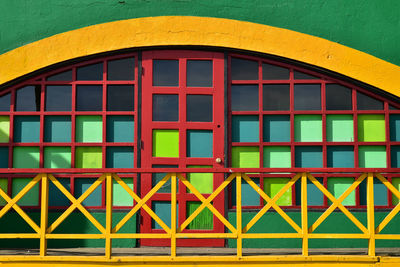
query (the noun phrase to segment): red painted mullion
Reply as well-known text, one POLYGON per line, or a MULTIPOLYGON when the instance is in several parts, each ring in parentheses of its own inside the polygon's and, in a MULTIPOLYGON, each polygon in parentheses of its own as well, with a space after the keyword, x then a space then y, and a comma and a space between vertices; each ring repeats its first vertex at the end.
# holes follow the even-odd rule
POLYGON ((327 147, 326 128, 326 86, 324 80, 321 84, 321 107, 322 115, 321 113, 322 125, 322 147, 323 163, 323 167, 328 167, 327 164, 327 147))
POLYGON ((390 120, 389 109, 389 105, 385 100, 384 104, 385 120, 385 141, 386 151, 387 163, 387 167, 393 167, 391 163, 391 151, 390 132, 390 120))
POLYGON ((44 144, 43 146, 44 140, 44 122, 45 124, 44 118, 45 120, 44 115, 43 113, 45 109, 45 86, 44 79, 42 79, 41 87, 40 102, 40 113, 39 111, 40 117, 40 129, 39 150, 40 155, 39 164, 40 168, 43 168, 44 166, 44 144))
MULTIPOLYGON (((354 132, 353 131, 354 137, 354 141, 353 139, 354 145, 354 165, 356 168, 359 167, 359 155, 358 142, 359 144, 358 135, 358 123, 357 104, 357 92, 355 89, 351 89, 352 91, 352 106, 353 116, 353 120, 354 128, 353 126, 354 132)), ((356 189, 357 191, 360 189, 356 189)))
POLYGON ((295 167, 295 142, 294 137, 295 139, 294 128, 294 80, 294 71, 291 67, 289 76, 290 92, 290 137, 291 157, 291 164, 292 168, 295 167))
MULTIPOLYGON (((76 84, 72 82, 72 95, 71 114, 71 168, 75 168, 75 155, 76 147, 75 142, 76 122, 76 84)), ((72 68, 72 77, 73 81, 76 81, 76 67, 72 68)), ((75 192, 73 191, 72 190, 72 184, 74 181, 73 177, 71 180, 71 192, 75 192)))

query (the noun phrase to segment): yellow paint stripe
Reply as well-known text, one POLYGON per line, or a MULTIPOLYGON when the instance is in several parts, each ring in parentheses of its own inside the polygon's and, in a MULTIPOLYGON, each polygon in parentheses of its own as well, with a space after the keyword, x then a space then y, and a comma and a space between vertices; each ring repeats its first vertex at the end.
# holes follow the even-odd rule
POLYGON ((345 75, 376 87, 400 97, 400 67, 365 53, 328 40, 289 30, 265 25, 219 18, 194 17, 186 16, 163 16, 132 19, 99 24, 55 35, 15 49, 0 55, 0 84, 7 82, 24 75, 59 62, 104 52, 137 47, 180 45, 194 45, 232 48, 258 52, 281 56, 317 66, 345 75))

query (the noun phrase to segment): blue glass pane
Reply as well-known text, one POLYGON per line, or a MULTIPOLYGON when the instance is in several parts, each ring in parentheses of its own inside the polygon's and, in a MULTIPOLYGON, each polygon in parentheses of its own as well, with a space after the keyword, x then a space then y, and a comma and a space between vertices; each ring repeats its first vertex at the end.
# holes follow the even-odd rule
POLYGON ((258 62, 256 61, 244 59, 236 58, 232 58, 231 61, 231 74, 232 80, 257 80, 258 78, 258 62))
POLYGON ((153 121, 178 121, 179 115, 179 108, 178 103, 179 99, 178 95, 153 95, 153 121))
POLYGON ((15 116, 14 119, 14 141, 17 142, 29 143, 32 142, 39 142, 40 132, 40 117, 38 116, 15 116))
POLYGON ((351 146, 328 146, 327 149, 327 165, 328 167, 341 168, 354 168, 354 148, 351 146))
POLYGON ((39 111, 40 109, 40 94, 41 90, 40 86, 26 86, 22 88, 21 88, 16 91, 16 105, 15 110, 18 111, 39 111))
POLYGON ((360 110, 383 110, 384 106, 382 101, 376 99, 364 94, 360 92, 357 92, 357 108, 360 110))
POLYGON ((135 65, 135 58, 124 58, 122 59, 118 59, 110 61, 108 61, 107 72, 107 79, 110 80, 134 80, 135 78, 135 73, 134 69, 135 65))
POLYGON ((103 78, 103 63, 97 63, 95 64, 88 65, 81 67, 77 68, 77 80, 95 81, 102 80, 103 78))
POLYGON ((134 117, 132 116, 108 116, 107 119, 107 134, 106 132, 107 138, 107 142, 134 142, 134 117))
POLYGON ((322 151, 322 147, 316 146, 296 146, 295 151, 295 167, 312 168, 321 168, 323 165, 322 151))
POLYGON ((289 84, 265 84, 267 85, 263 85, 263 110, 289 110, 290 108, 290 88, 289 84))
POLYGON ((6 94, 2 96, 0 96, 0 111, 10 111, 10 107, 11 95, 9 92, 8 94, 6 94))
POLYGON ((390 117, 390 140, 393 141, 400 141, 400 114, 391 114, 390 117))
POLYGON ((133 111, 134 109, 134 86, 132 85, 108 85, 107 88, 107 110, 110 111, 133 111))
POLYGON ((8 168, 9 152, 9 151, 8 147, 0 147, 0 168, 8 168))
MULTIPOLYGON (((66 196, 51 182, 49 184, 49 206, 69 206, 70 202, 66 196)), ((68 178, 58 178, 58 180, 69 192, 70 190, 70 179, 68 178)))
POLYGON ((153 86, 178 86, 179 84, 179 61, 177 60, 153 60, 153 86))
POLYGON ((231 90, 231 105, 232 111, 258 111, 259 109, 259 105, 258 101, 259 97, 258 92, 258 85, 232 85, 231 90))
POLYGON ((213 119, 213 96, 211 95, 187 95, 187 121, 207 122, 211 122, 213 119))
POLYGON ((263 117, 263 128, 264 142, 290 142, 290 116, 288 115, 267 115, 263 117))
POLYGON ((76 110, 79 111, 101 111, 102 109, 103 91, 103 87, 100 85, 77 85, 76 88, 76 110))
POLYGON ((134 152, 132 147, 107 147, 106 162, 106 167, 109 168, 133 168, 134 166, 134 152))
POLYGON ((72 95, 72 86, 70 85, 47 85, 46 88, 45 103, 45 107, 46 111, 71 111, 72 95))
POLYGON ((206 158, 213 157, 213 135, 212 131, 202 130, 188 130, 187 133, 187 156, 190 157, 197 157, 206 158))
POLYGON ((250 116, 242 115, 238 116, 234 115, 233 117, 232 115, 232 141, 235 142, 258 142, 259 140, 259 123, 258 116, 250 116))
POLYGON ((213 84, 213 65, 211 60, 188 60, 187 63, 187 86, 190 87, 211 87, 213 84))
MULTIPOLYGON (((260 196, 246 181, 242 180, 241 191, 242 189, 242 206, 260 206, 260 196)), ((232 205, 236 206, 236 181, 232 186, 232 193, 231 197, 232 201, 232 205)), ((256 185, 260 186, 259 178, 251 178, 256 185)))
POLYGON ((294 89, 294 109, 297 110, 320 110, 321 108, 321 86, 318 84, 295 84, 294 89))
MULTIPOLYGON (((97 179, 91 178, 75 178, 75 197, 77 198, 81 196, 96 180, 97 179)), ((101 206, 102 204, 102 185, 100 184, 83 202, 84 207, 85 206, 101 206)))
POLYGON ((71 142, 71 120, 70 116, 46 116, 45 119, 45 127, 44 138, 45 142, 71 142))

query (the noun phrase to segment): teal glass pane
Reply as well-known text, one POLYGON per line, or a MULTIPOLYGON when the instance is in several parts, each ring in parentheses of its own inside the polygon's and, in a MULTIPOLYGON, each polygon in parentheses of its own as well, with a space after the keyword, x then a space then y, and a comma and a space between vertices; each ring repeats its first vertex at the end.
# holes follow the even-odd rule
POLYGON ((9 155, 9 151, 8 147, 0 147, 0 168, 8 168, 9 155))
POLYGON ((106 167, 109 168, 133 168, 134 166, 134 152, 132 147, 107 147, 106 158, 106 167))
POLYGON ((258 142, 259 140, 259 123, 258 116, 247 116, 245 115, 235 116, 236 115, 232 116, 232 141, 235 142, 258 142))
POLYGON ((390 117, 390 140, 393 141, 400 141, 400 114, 391 114, 390 117))
POLYGON ((40 138, 40 117, 38 116, 15 116, 14 119, 14 142, 19 142, 28 143, 39 142, 40 138))
POLYGON ((323 162, 322 147, 318 146, 298 146, 296 147, 295 148, 295 167, 309 168, 320 168, 323 166, 323 162))
MULTIPOLYGON (((170 202, 162 201, 153 201, 152 204, 152 209, 156 214, 166 225, 170 227, 171 225, 171 204, 170 202)), ((156 221, 152 220, 152 229, 162 229, 162 228, 156 221)), ((176 223, 178 226, 178 214, 179 206, 177 203, 177 209, 176 207, 177 214, 176 219, 176 223)))
MULTIPOLYGON (((81 196, 96 180, 97 179, 91 178, 75 178, 75 197, 77 198, 81 196)), ((84 206, 101 206, 102 204, 102 185, 100 184, 86 199, 82 202, 84 206)))
MULTIPOLYGON (((166 173, 153 173, 152 176, 152 187, 154 187, 168 174, 166 173)), ((171 179, 170 179, 156 192, 161 193, 170 193, 171 191, 171 179)), ((156 168, 176 168, 179 166, 177 165, 154 165, 151 167, 156 168)), ((178 182, 177 184, 177 189, 178 187, 178 182)))
MULTIPOLYGON (((242 190, 242 206, 260 206, 260 196, 246 181, 242 179, 241 192, 242 190)), ((232 193, 231 197, 232 201, 232 205, 236 206, 236 183, 235 181, 232 185, 232 193)), ((251 178, 256 185, 260 187, 260 182, 259 178, 251 178)))
POLYGON ((213 134, 211 130, 210 131, 204 130, 188 130, 187 133, 187 156, 189 157, 193 157, 208 158, 213 157, 213 134))
POLYGON ((263 138, 264 142, 290 142, 290 116, 288 115, 267 115, 263 117, 263 138))
MULTIPOLYGON (((322 206, 323 204, 323 200, 324 196, 322 192, 309 180, 307 180, 307 204, 310 206, 322 206)), ((295 185, 296 195, 296 205, 301 205, 301 180, 298 180, 295 185)), ((323 186, 323 179, 321 178, 315 178, 320 182, 323 186)))
MULTIPOLYGON (((51 182, 49 182, 49 206, 69 206, 70 202, 66 196, 51 182)), ((57 180, 69 191, 70 191, 70 179, 68 178, 58 178, 57 180)))
POLYGON ((328 146, 327 149, 327 165, 328 167, 341 168, 353 168, 354 166, 354 148, 351 146, 328 146))
POLYGON ((45 118, 44 141, 47 142, 71 142, 71 117, 69 116, 46 116, 45 118))
POLYGON ((107 119, 107 133, 106 131, 107 137, 107 142, 134 142, 134 117, 132 116, 108 116, 107 119))
MULTIPOLYGON (((374 194, 374 205, 377 206, 387 206, 388 204, 388 191, 385 185, 381 183, 381 181, 375 178, 374 179, 374 184, 373 188, 374 194)), ((360 194, 360 205, 367 205, 367 179, 366 179, 360 184, 359 188, 360 194)))
POLYGON ((400 166, 400 146, 391 146, 391 167, 394 168, 399 168, 400 166))

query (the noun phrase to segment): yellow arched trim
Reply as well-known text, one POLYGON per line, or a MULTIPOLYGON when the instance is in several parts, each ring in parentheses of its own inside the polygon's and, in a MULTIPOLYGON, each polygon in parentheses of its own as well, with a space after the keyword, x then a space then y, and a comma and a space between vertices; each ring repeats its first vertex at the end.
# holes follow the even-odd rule
POLYGON ((150 17, 111 22, 87 27, 55 35, 15 49, 4 54, 0 55, 0 85, 16 78, 56 63, 71 59, 103 52, 135 47, 174 45, 196 45, 234 48, 276 55, 304 62, 334 71, 374 86, 400 97, 400 67, 359 51, 324 39, 285 29, 264 25, 227 19, 183 16, 165 16, 163 17, 150 17))

